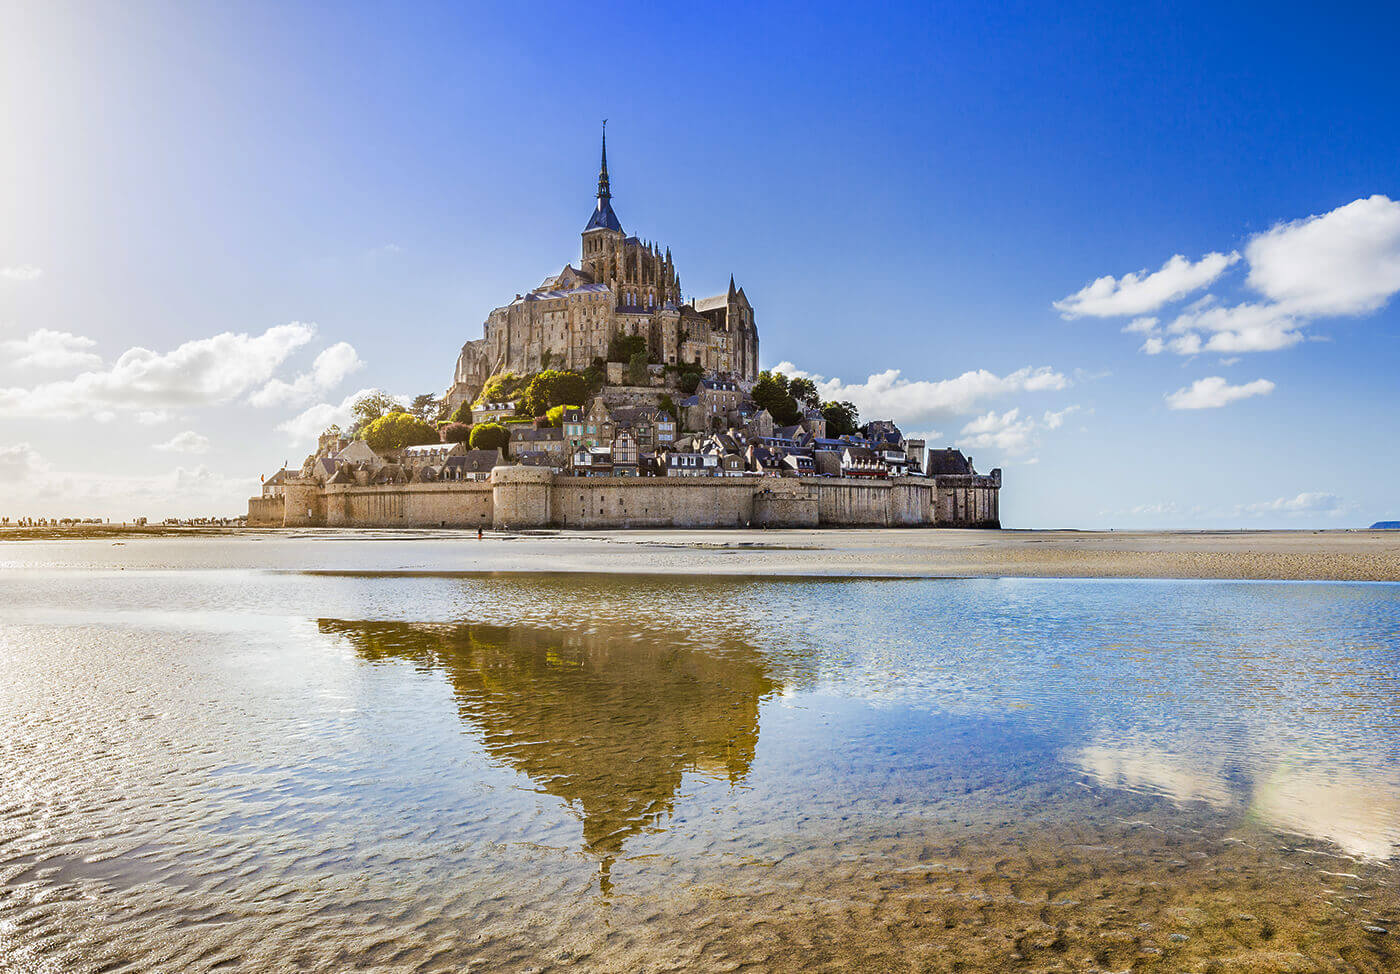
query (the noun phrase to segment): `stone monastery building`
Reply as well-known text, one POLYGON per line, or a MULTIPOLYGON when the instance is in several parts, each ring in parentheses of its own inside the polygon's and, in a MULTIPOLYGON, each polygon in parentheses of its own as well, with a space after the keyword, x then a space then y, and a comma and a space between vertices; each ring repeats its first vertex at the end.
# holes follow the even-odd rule
POLYGON ((652 362, 667 364, 697 362, 705 371, 748 383, 758 378, 759 344, 752 305, 731 277, 726 294, 685 301, 670 249, 626 234, 612 206, 604 134, 595 208, 583 230, 579 268, 569 264, 535 289, 490 312, 484 324, 484 338, 465 343, 457 361, 452 384, 444 395, 450 411, 475 399, 490 377, 506 370, 524 374, 548 368, 583 370, 597 358, 605 358, 613 335, 645 336, 652 362))

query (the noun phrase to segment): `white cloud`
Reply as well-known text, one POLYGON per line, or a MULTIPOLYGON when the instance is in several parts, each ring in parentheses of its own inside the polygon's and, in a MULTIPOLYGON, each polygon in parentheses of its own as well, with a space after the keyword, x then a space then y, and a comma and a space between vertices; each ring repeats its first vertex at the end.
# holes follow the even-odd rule
POLYGON ((235 516, 246 512, 246 499, 257 491, 257 484, 248 477, 228 477, 202 466, 191 469, 179 467, 164 473, 125 475, 107 473, 60 471, 25 443, 14 446, 0 449, 0 483, 6 484, 5 509, 10 516, 56 517, 71 516, 99 516, 122 520, 144 515, 155 520, 168 516, 235 516))
POLYGON ((290 383, 276 378, 272 379, 250 396, 249 401, 252 405, 262 407, 285 404, 298 404, 307 402, 341 384, 347 377, 364 367, 364 363, 350 343, 340 342, 325 349, 316 358, 310 371, 297 376, 290 383))
POLYGON ((1256 515, 1279 514, 1294 516, 1301 516, 1314 514, 1341 515, 1352 508, 1337 495, 1323 492, 1304 492, 1290 498, 1281 497, 1271 501, 1245 505, 1237 510, 1241 513, 1256 515))
POLYGON ((39 278, 43 272, 41 268, 26 264, 0 267, 0 278, 16 281, 29 281, 39 278))
POLYGON ((313 325, 295 322, 270 328, 261 335, 227 333, 187 342, 164 354, 141 348, 128 349, 109 369, 81 373, 72 379, 40 384, 30 388, 0 388, 0 416, 67 418, 110 411, 145 411, 182 407, 215 405, 228 402, 269 381, 276 369, 295 351, 309 342, 316 332, 313 325))
POLYGON ((1316 315, 1358 315, 1381 308, 1400 288, 1400 203, 1380 194, 1350 202, 1330 212, 1279 225, 1250 239, 1245 249, 1250 266, 1247 284, 1292 313, 1316 315))
POLYGON ((195 454, 208 452, 211 446, 210 439, 194 431, 187 430, 174 435, 169 441, 152 446, 156 450, 170 452, 195 453, 195 454))
MULTIPOLYGON (((1227 305, 1208 293, 1184 308, 1164 331, 1178 337, 1166 339, 1156 317, 1136 317, 1122 331, 1144 335, 1140 351, 1153 356, 1168 351, 1187 356, 1207 351, 1227 355, 1285 349, 1312 337, 1304 329, 1320 316, 1356 316, 1380 309, 1400 290, 1400 203, 1380 195, 1359 199, 1324 214, 1285 223, 1251 237, 1244 248, 1249 270, 1245 283, 1266 299, 1227 305)), ((1139 315, 1181 294, 1196 279, 1210 285, 1239 255, 1210 254, 1194 265, 1177 255, 1155 274, 1102 278, 1054 306, 1067 318, 1087 314, 1103 316, 1139 315)))
POLYGON ((1192 385, 1165 396, 1170 408, 1178 410, 1218 408, 1239 400, 1271 393, 1276 387, 1270 380, 1262 379, 1239 385, 1230 385, 1223 377, 1215 376, 1197 380, 1192 385))
POLYGON ((1070 385, 1069 379, 1047 366, 1036 368, 1026 367, 1003 376, 984 370, 969 371, 951 379, 933 381, 903 379, 901 369, 892 369, 868 376, 864 382, 850 384, 803 371, 786 360, 772 369, 790 377, 800 376, 812 379, 823 400, 851 401, 864 419, 889 418, 902 425, 922 425, 974 411, 988 400, 1017 393, 1062 390, 1070 385))
POLYGON ((160 425, 170 421, 174 416, 169 410, 144 410, 136 414, 135 418, 138 423, 142 425, 160 425))
POLYGON ((0 448, 0 484, 13 485, 31 480, 43 472, 47 468, 42 459, 28 442, 0 448))
POLYGON ((1172 256, 1158 271, 1150 273, 1145 269, 1116 278, 1110 275, 1100 277, 1074 294, 1054 303, 1054 307, 1067 319, 1083 316, 1110 317, 1147 314, 1198 289, 1209 286, 1229 267, 1240 259, 1238 253, 1224 254, 1213 251, 1194 263, 1182 255, 1172 256))
POLYGON ((1195 310, 1189 310, 1178 316, 1166 329, 1169 333, 1181 336, 1180 340, 1167 346, 1179 354, 1195 354, 1202 350, 1225 353, 1278 350, 1299 343, 1305 337, 1299 329, 1300 322, 1279 305, 1245 303, 1233 306, 1210 306, 1195 310))
POLYGON ((13 357, 9 363, 16 368, 34 368, 55 369, 92 367, 100 364, 101 358, 90 350, 97 345, 93 339, 69 333, 40 328, 24 338, 0 342, 0 350, 13 357))
POLYGON ((992 448, 1011 456, 1021 455, 1030 451, 1038 442, 1038 434, 1043 431, 1056 429, 1062 426, 1066 416, 1077 410, 1078 406, 1071 406, 1057 412, 1045 412, 1040 419, 1028 414, 1023 416, 1019 408, 1013 408, 999 414, 994 410, 978 417, 965 425, 962 430, 962 444, 974 448, 992 448))
POLYGON ((354 403, 364 396, 376 393, 378 389, 366 388, 351 394, 337 404, 321 403, 311 406, 295 416, 277 425, 276 430, 287 434, 288 440, 293 443, 308 443, 313 441, 327 428, 334 424, 346 429, 353 421, 352 407, 354 403))

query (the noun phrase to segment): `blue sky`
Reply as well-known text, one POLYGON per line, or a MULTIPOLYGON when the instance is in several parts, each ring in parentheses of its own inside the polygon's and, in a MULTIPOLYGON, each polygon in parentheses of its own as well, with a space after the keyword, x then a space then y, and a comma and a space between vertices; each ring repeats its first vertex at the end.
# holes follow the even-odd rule
POLYGON ((614 205, 626 229, 670 246, 688 294, 719 293, 733 272, 755 305, 765 366, 791 362, 863 408, 1004 469, 1003 518, 1011 527, 1346 527, 1400 516, 1400 396, 1400 136, 1394 5, 1014 5, 513 6, 7 2, 0 15, 0 477, 8 486, 0 515, 237 513, 262 474, 309 452, 308 431, 362 388, 442 392, 461 342, 480 336, 485 314, 576 258, 596 179, 598 120, 608 116, 614 205))

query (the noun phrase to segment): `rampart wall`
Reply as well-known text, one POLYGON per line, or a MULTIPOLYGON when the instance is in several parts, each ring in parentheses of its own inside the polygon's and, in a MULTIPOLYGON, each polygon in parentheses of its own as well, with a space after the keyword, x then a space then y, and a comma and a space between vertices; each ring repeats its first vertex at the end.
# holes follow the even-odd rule
POLYGON ((999 476, 960 476, 869 481, 821 478, 578 478, 559 475, 543 467, 496 467, 490 481, 376 486, 288 484, 283 498, 251 498, 248 523, 254 526, 407 527, 577 528, 581 529, 771 527, 885 527, 908 526, 999 527, 999 476))

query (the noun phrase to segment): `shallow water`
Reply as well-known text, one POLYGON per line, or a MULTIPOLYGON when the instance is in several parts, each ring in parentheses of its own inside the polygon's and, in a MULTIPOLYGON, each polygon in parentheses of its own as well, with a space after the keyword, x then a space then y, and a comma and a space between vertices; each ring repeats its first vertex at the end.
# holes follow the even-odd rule
POLYGON ((117 559, 104 543, 8 548, 0 579, 0 969, 22 971, 694 969, 1397 970, 1400 951, 1400 585, 1279 583, 666 577, 443 573, 443 542, 337 544, 334 558, 275 556, 260 568, 218 568, 209 546, 162 546, 159 569, 136 541, 117 559))

